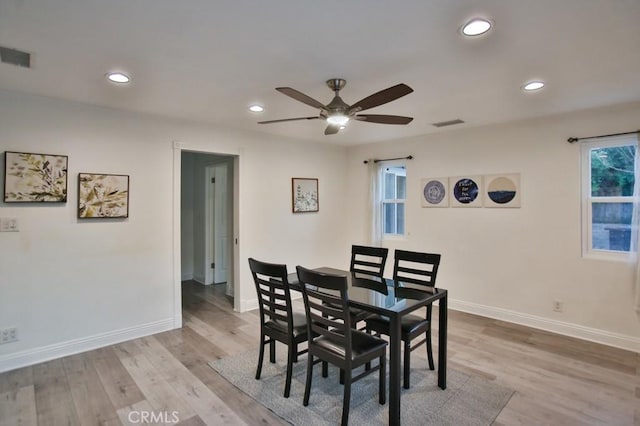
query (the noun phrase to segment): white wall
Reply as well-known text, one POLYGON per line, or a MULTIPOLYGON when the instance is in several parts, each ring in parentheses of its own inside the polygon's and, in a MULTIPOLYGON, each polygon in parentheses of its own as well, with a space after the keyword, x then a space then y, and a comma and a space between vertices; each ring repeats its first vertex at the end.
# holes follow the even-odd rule
POLYGON ((0 346, 0 371, 171 328, 180 316, 174 290, 181 277, 179 246, 180 212, 180 185, 175 186, 174 171, 179 175, 182 162, 176 160, 174 140, 187 150, 239 154, 240 256, 239 293, 241 307, 255 305, 255 294, 246 262, 249 256, 270 261, 315 266, 348 264, 348 251, 342 219, 346 213, 343 187, 346 175, 345 148, 293 141, 283 141, 223 130, 213 127, 5 91, 0 91, 0 151, 8 150, 69 155, 69 200, 63 205, 0 204, 0 217, 18 217, 21 229, 19 233, 0 233, 0 327, 18 326, 20 338, 18 342, 0 346), (120 221, 79 221, 76 217, 78 172, 130 174, 130 218, 120 221), (307 176, 320 178, 320 212, 316 214, 292 215, 291 205, 291 176, 307 176))
POLYGON ((416 158, 407 162, 407 236, 405 240, 384 242, 387 247, 436 252, 443 255, 437 283, 450 291, 451 307, 628 348, 640 351, 640 321, 633 309, 633 267, 627 263, 583 259, 581 251, 580 145, 565 142, 569 136, 587 136, 636 130, 640 122, 640 103, 515 123, 452 131, 421 137, 353 148, 349 150, 348 197, 352 206, 349 210, 349 240, 367 242, 367 235, 367 168, 361 162, 368 158, 390 158, 412 155, 416 158), (516 172, 521 174, 522 207, 518 209, 421 208, 421 178, 516 172), (552 312, 554 298, 564 301, 564 313, 552 312))

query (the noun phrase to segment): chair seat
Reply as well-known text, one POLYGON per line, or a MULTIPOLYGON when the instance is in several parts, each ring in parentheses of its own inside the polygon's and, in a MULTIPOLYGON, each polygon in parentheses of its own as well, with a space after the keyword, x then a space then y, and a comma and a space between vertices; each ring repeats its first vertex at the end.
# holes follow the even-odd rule
MULTIPOLYGON (((431 322, 425 319, 426 318, 410 315, 402 317, 401 322, 401 330, 403 337, 418 332, 422 332, 428 330, 431 322)), ((367 327, 377 332, 388 335, 390 327, 390 319, 387 317, 379 315, 375 315, 366 319, 367 327)))
MULTIPOLYGON (((301 336, 306 335, 307 331, 306 322, 306 318, 304 314, 294 312, 292 314, 293 334, 294 338, 301 336)), ((287 333, 287 323, 283 321, 277 320, 270 320, 265 323, 265 328, 270 328, 276 330, 285 334, 287 333)))
MULTIPOLYGON (((352 344, 352 359, 377 351, 386 347, 387 343, 385 340, 379 338, 357 330, 351 330, 352 344)), ((342 357, 344 357, 346 353, 344 346, 324 336, 314 338, 313 342, 319 346, 335 353, 342 357)))

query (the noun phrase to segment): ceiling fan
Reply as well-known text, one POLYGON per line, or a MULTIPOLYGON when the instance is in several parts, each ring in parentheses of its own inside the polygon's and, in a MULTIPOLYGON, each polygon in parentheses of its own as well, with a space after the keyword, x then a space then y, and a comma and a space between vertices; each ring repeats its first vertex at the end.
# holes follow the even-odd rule
POLYGON ((337 78, 328 80, 326 84, 336 94, 329 104, 325 105, 314 99, 290 87, 278 87, 276 90, 296 100, 321 110, 319 116, 314 116, 262 121, 257 124, 264 124, 302 120, 325 119, 328 124, 323 134, 330 135, 338 133, 351 119, 361 121, 384 124, 406 125, 412 121, 412 117, 372 114, 359 114, 359 112, 393 101, 412 92, 411 88, 405 84, 399 84, 375 93, 351 105, 346 104, 339 96, 339 92, 346 84, 346 80, 337 78))

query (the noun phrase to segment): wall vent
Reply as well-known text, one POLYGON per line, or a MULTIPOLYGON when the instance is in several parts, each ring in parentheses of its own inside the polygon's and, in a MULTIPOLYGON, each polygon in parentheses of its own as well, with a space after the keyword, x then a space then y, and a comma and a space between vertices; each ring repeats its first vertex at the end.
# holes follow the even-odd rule
POLYGON ((22 67, 29 68, 31 67, 31 54, 21 51, 0 46, 0 61, 3 63, 11 64, 22 67))
POLYGON ((455 119, 453 120, 445 121, 434 123, 432 123, 433 126, 438 127, 443 127, 455 125, 464 123, 464 121, 460 119, 455 119))

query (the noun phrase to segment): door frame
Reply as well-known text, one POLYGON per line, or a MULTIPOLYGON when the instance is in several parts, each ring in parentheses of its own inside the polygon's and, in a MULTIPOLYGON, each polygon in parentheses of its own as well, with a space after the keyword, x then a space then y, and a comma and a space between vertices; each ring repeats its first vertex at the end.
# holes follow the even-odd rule
POLYGON ((232 150, 226 149, 214 149, 196 144, 173 141, 173 253, 173 273, 174 289, 173 318, 174 328, 182 328, 182 316, 181 235, 181 171, 182 151, 218 155, 224 155, 233 157, 233 192, 232 199, 233 217, 232 221, 233 225, 232 239, 233 243, 233 264, 232 271, 234 279, 234 311, 241 312, 242 290, 240 284, 240 270, 239 261, 241 257, 241 240, 239 231, 241 227, 240 219, 240 172, 242 165, 241 149, 232 150))

